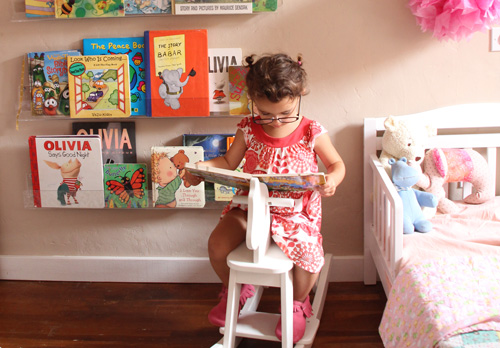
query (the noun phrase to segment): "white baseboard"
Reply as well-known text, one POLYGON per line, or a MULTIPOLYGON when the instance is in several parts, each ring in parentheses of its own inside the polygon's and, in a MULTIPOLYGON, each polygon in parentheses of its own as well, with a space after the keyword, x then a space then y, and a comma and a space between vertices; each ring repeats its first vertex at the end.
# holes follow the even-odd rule
MULTIPOLYGON (((0 255, 0 279, 7 280, 62 281, 122 282, 151 282, 180 283, 214 283, 220 281, 212 269, 208 258, 200 257, 109 257, 101 256, 91 257, 69 256, 42 256, 0 255)), ((333 258, 333 264, 330 271, 329 279, 336 282, 357 281, 363 281, 363 256, 342 256, 333 258)))

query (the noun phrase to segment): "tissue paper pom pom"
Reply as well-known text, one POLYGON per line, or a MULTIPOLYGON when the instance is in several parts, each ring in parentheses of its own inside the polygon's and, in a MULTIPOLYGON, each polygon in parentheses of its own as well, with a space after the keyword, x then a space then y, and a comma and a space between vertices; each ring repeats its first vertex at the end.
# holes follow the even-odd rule
POLYGON ((491 28, 491 25, 498 23, 500 15, 500 0, 409 0, 409 6, 412 12, 416 17, 419 25, 424 32, 428 30, 433 31, 433 36, 441 40, 460 40, 464 38, 469 38, 473 33, 491 28))

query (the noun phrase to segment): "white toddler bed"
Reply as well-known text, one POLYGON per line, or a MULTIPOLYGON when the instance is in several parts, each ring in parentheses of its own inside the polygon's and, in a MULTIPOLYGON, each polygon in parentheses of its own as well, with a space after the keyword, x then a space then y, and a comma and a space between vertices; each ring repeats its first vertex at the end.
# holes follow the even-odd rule
MULTIPOLYGON (((385 117, 364 119, 364 284, 375 284, 378 275, 388 298, 388 302, 380 328, 381 336, 386 346, 435 347, 452 347, 449 340, 459 338, 460 334, 488 330, 498 338, 500 329, 500 196, 480 205, 469 205, 458 203, 461 210, 459 214, 438 214, 431 219, 435 229, 426 234, 416 232, 410 235, 403 235, 403 209, 402 202, 391 180, 378 160, 382 144, 385 117)), ((459 105, 398 117, 437 127, 438 135, 429 139, 426 148, 473 148, 485 155, 492 175, 497 179, 497 149, 500 145, 500 103, 459 105)), ((464 182, 463 197, 470 193, 470 185, 464 182)))

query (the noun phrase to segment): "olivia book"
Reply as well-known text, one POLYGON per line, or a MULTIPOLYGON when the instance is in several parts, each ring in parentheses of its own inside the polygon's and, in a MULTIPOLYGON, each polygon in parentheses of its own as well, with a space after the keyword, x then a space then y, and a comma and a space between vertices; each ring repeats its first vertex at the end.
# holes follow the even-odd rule
POLYGON ((104 208, 103 171, 103 167, 101 151, 101 138, 97 135, 84 136, 70 135, 51 135, 47 136, 29 136, 29 147, 34 206, 39 207, 72 208, 104 208))

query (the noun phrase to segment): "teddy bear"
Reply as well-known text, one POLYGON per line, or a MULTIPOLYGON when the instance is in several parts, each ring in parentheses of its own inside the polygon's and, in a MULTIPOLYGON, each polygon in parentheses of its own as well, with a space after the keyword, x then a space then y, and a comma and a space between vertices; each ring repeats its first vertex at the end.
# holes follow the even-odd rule
POLYGON ((411 234, 415 231, 425 233, 432 230, 432 224, 424 215, 421 208, 422 206, 431 207, 436 207, 438 203, 437 198, 432 194, 411 188, 420 180, 421 172, 409 166, 405 157, 396 161, 393 157, 388 162, 391 166, 392 180, 403 203, 403 234, 411 234))
POLYGON ((444 183, 457 182, 463 181, 471 183, 473 187, 471 194, 464 199, 464 203, 475 204, 480 204, 494 197, 494 189, 493 177, 490 173, 487 162, 483 156, 475 150, 467 149, 445 149, 435 148, 427 151, 423 161, 423 174, 417 185, 426 191, 432 193, 437 196, 439 203, 437 209, 442 213, 455 213, 460 210, 455 203, 445 197, 445 191, 443 187, 444 183))
POLYGON ((385 131, 382 140, 382 151, 379 157, 380 162, 390 177, 391 175, 391 165, 388 163, 391 158, 398 159, 405 157, 410 165, 417 167, 422 162, 425 155, 425 149, 424 145, 427 139, 437 134, 436 128, 405 120, 400 120, 390 115, 384 122, 385 131))
POLYGON ((185 163, 189 162, 189 158, 185 153, 185 151, 181 149, 171 159, 172 162, 177 169, 179 175, 182 179, 186 188, 191 186, 191 185, 186 179, 184 175, 185 173, 185 163))

